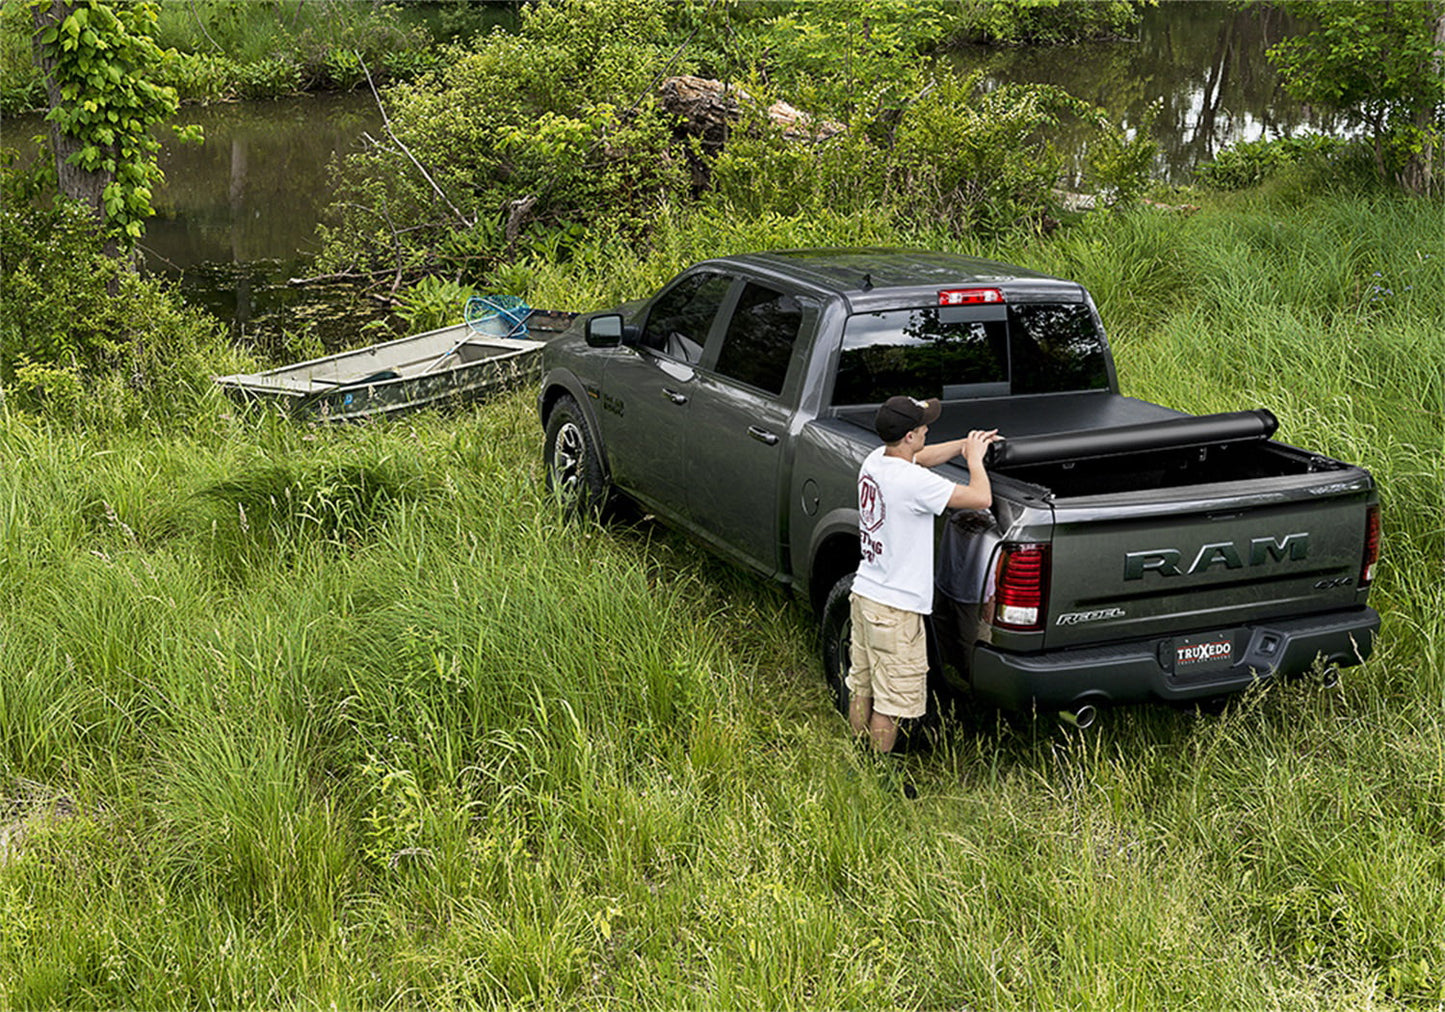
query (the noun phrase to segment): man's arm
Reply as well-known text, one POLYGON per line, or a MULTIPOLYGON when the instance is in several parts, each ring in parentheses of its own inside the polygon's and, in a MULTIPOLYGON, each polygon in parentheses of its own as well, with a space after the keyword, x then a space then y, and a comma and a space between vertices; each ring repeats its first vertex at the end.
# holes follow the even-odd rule
POLYGON ((913 458, 914 463, 927 468, 931 468, 943 464, 957 456, 965 454, 966 439, 958 439, 945 442, 927 445, 918 451, 913 458))
POLYGON ((916 463, 928 467, 936 466, 959 455, 964 456, 968 464, 970 479, 969 485, 956 485, 947 504, 949 508, 974 509, 988 509, 992 503, 991 485, 983 463, 983 458, 989 444, 999 438, 996 430, 972 430, 966 438, 924 447, 914 458, 916 463))
MULTIPOLYGON (((976 440, 979 444, 980 457, 989 444, 1000 438, 996 430, 974 430, 965 438, 925 446, 914 455, 914 462, 922 466, 931 468, 947 462, 956 456, 964 456, 968 459, 970 440, 976 440)), ((971 462, 969 470, 973 470, 971 462)))

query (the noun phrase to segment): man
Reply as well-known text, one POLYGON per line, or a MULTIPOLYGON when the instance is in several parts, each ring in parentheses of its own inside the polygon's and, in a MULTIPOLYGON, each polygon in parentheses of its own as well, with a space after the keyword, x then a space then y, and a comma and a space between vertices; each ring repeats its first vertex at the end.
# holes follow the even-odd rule
POLYGON ((988 445, 999 438, 997 430, 973 430, 963 439, 926 446, 927 427, 940 416, 940 401, 894 396, 878 409, 874 427, 885 443, 865 458, 859 473, 860 544, 862 557, 853 585, 851 598, 852 636, 848 679, 850 725, 861 739, 865 734, 876 752, 887 753, 895 746, 899 719, 924 716, 927 704, 927 652, 922 617, 931 613, 934 588, 934 518, 947 508, 984 509, 991 505, 993 495, 982 461, 988 445), (961 454, 967 460, 970 479, 968 485, 958 485, 928 470, 961 454))

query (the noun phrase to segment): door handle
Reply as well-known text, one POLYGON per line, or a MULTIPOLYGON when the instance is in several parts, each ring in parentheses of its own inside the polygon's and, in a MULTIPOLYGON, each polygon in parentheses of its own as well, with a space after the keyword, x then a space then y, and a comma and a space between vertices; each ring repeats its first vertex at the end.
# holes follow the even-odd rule
POLYGON ((754 425, 748 427, 748 434, 753 438, 769 446, 776 445, 780 438, 775 434, 771 432, 754 425))
POLYGON ((687 396, 669 388, 662 388, 663 395, 669 399, 673 404, 678 405, 686 404, 688 400, 687 396))

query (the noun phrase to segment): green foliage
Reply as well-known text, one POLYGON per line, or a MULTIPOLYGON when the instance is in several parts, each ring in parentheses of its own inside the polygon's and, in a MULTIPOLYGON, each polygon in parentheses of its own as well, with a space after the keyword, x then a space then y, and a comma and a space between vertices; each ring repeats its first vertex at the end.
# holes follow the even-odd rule
MULTIPOLYGON (((566 262, 590 241, 614 234, 633 244, 650 243, 662 207, 785 216, 824 212, 995 234, 1021 221, 1038 221, 1046 211, 1060 163, 1048 137, 1065 116, 1095 123, 1092 111, 1055 88, 1017 86, 988 90, 980 80, 933 74, 920 51, 952 36, 962 9, 952 4, 899 5, 866 0, 839 0, 825 4, 668 4, 647 0, 619 4, 578 0, 526 7, 517 34, 496 33, 478 40, 435 77, 390 90, 386 99, 401 146, 387 143, 345 161, 336 189, 347 194, 323 240, 325 268, 452 274, 489 289, 504 265, 566 262), (748 94, 720 152, 701 143, 661 110, 655 88, 662 77, 696 70, 742 84, 748 94), (767 107, 780 98, 805 110, 801 128, 788 130, 768 118, 767 107), (419 160, 437 186, 423 178, 409 156, 419 160), (813 141, 810 131, 837 135, 813 141)), ((1137 193, 1150 167, 1148 142, 1119 140, 1098 150, 1113 153, 1098 171, 1119 192, 1137 193)))
MULTIPOLYGON (((64 157, 69 165, 105 181, 99 208, 107 235, 128 245, 142 237, 145 220, 151 215, 151 188, 162 178, 155 159, 160 144, 150 133, 152 126, 175 114, 179 104, 174 90, 151 79, 167 57, 152 39, 157 16, 154 3, 115 4, 86 0, 71 7, 55 8, 60 18, 38 28, 35 41, 37 53, 49 68, 49 77, 58 99, 46 117, 74 150, 64 157)), ((50 10, 51 0, 32 0, 31 8, 50 10)), ((179 132, 186 139, 200 140, 193 127, 179 132)))
POLYGON ((459 273, 463 281, 483 285, 489 270, 505 260, 564 257, 585 230, 641 236, 657 207, 680 199, 688 188, 685 168, 671 151, 672 129, 659 115, 649 87, 663 58, 663 24, 668 5, 657 0, 632 0, 622 3, 590 1, 526 7, 518 34, 496 32, 477 41, 472 51, 456 53, 434 80, 392 88, 386 100, 396 133, 437 185, 433 187, 399 146, 387 143, 349 159, 337 188, 348 194, 346 212, 325 234, 324 267, 387 266, 413 272, 459 273))
POLYGON ((1434 0, 1401 0, 1392 4, 1361 0, 1293 0, 1282 5, 1291 13, 1308 21, 1311 30, 1281 42, 1270 51, 1291 93, 1301 100, 1355 114, 1368 128, 1374 143, 1378 172, 1383 180, 1400 179, 1407 188, 1420 192, 1445 185, 1445 176, 1437 174, 1432 162, 1441 158, 1445 103, 1444 55, 1438 35, 1445 22, 1445 6, 1434 0))
POLYGON ((11 183, 0 211, 0 375, 11 408, 49 412, 59 418, 130 417, 183 401, 206 382, 201 352, 218 342, 218 327, 198 312, 182 308, 177 297, 157 282, 144 279, 104 252, 88 211, 72 203, 41 210, 13 198, 18 189, 11 183))
POLYGON ((968 28, 966 37, 970 40, 994 44, 1007 43, 1057 44, 1129 37, 1137 27, 1141 8, 1155 4, 1158 0, 1104 0, 1100 2, 1080 3, 1061 0, 985 0, 976 19, 968 28))
POLYGON ((1130 204, 1137 199, 1151 178, 1158 144, 1151 138, 1156 109, 1152 109, 1128 132, 1099 116, 1096 123, 1097 141, 1088 148, 1087 157, 1090 178, 1104 196, 1115 206, 1130 204))
POLYGON ((1046 137, 1061 116, 1079 113, 1084 107, 1059 90, 1043 86, 1005 86, 989 92, 979 91, 978 80, 948 77, 931 83, 922 93, 878 116, 858 114, 838 136, 815 142, 789 140, 780 126, 759 122, 749 131, 737 131, 711 165, 713 191, 703 203, 736 214, 790 216, 800 214, 870 215, 903 227, 943 228, 994 235, 1042 212, 1058 173, 1059 159, 1046 137))
POLYGON ((410 333, 423 332, 462 322, 465 305, 477 292, 474 287, 428 275, 399 293, 397 313, 405 322, 410 333))
POLYGON ((0 112, 8 113, 44 107, 45 98, 44 84, 34 61, 32 39, 34 28, 29 5, 24 3, 7 3, 0 6, 0 112))
POLYGON ((1295 137, 1240 142, 1221 150, 1213 159, 1199 164, 1195 172, 1204 183, 1221 190, 1238 190, 1257 185, 1285 167, 1307 160, 1326 160, 1346 146, 1346 141, 1320 134, 1306 134, 1295 137))
POLYGON ((396 6, 333 0, 287 0, 264 4, 241 0, 164 1, 156 34, 160 44, 180 51, 174 82, 185 99, 269 98, 301 91, 354 88, 365 83, 364 65, 378 81, 413 76, 435 66, 440 56, 423 26, 404 24, 396 6), (222 88, 191 88, 215 75, 221 67, 222 88))
POLYGON ((921 54, 947 41, 958 18, 959 5, 940 0, 909 4, 897 4, 867 0, 828 0, 820 3, 780 5, 777 16, 753 25, 753 59, 746 65, 795 102, 822 116, 848 116, 860 109, 872 111, 872 100, 880 88, 915 95, 926 81, 927 68, 921 54))
MULTIPOLYGON (((415 77, 436 67, 442 57, 431 29, 412 15, 414 5, 375 4, 367 0, 158 0, 154 34, 156 44, 170 55, 153 73, 153 82, 174 88, 182 102, 275 98, 305 90, 346 89, 364 84, 363 61, 378 82, 415 77)), ((44 107, 44 84, 31 56, 33 28, 27 3, 12 3, 0 10, 0 111, 15 112, 44 107)), ((434 15, 435 31, 446 38, 469 34, 498 18, 489 6, 451 4, 434 15)))
POLYGON ((902 94, 915 94, 928 80, 930 56, 945 47, 963 42, 1050 44, 1126 36, 1137 24, 1142 2, 1065 3, 1060 0, 976 0, 962 3, 951 0, 927 0, 908 4, 879 0, 823 0, 819 2, 737 0, 720 4, 678 4, 673 14, 675 35, 693 38, 689 48, 706 74, 731 78, 746 69, 797 104, 826 116, 844 118, 869 109, 878 88, 894 84, 902 94))

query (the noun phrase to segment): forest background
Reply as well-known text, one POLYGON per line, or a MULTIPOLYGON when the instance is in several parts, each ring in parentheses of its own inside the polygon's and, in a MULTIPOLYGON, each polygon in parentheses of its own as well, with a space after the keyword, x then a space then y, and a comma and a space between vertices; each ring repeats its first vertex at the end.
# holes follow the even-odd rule
MULTIPOLYGON (((244 54, 266 8, 299 27, 304 5, 162 4, 152 22, 118 20, 133 61, 93 87, 154 112, 180 99, 236 94, 245 68, 270 58, 286 89, 308 85, 300 66, 347 65, 319 86, 379 83, 390 136, 336 165, 336 211, 324 234, 323 269, 399 300, 398 326, 416 325, 481 289, 521 294, 534 304, 582 311, 643 294, 697 258, 745 249, 876 242, 990 256, 1081 280, 1100 302, 1127 393, 1195 412, 1269 406, 1288 440, 1371 468, 1385 504, 1385 562, 1372 599, 1386 623, 1377 655, 1332 689, 1305 678, 1206 709, 1120 709, 1090 733, 965 705, 930 752, 910 758, 919 801, 887 795, 867 776, 823 690, 806 609, 660 529, 571 521, 543 490, 531 392, 469 409, 356 428, 310 427, 228 406, 209 379, 259 362, 170 290, 125 266, 147 180, 90 208, 48 198, 60 175, 5 169, 0 227, 0 1006, 395 1005, 1436 1008, 1445 997, 1445 521, 1444 243, 1433 155, 1439 138, 1438 3, 1300 5, 1321 28, 1280 53, 1321 100, 1360 106, 1360 141, 1306 137, 1239 147, 1201 169, 1197 186, 1166 190, 1149 180, 1149 145, 1063 92, 938 75, 928 56, 960 38, 1042 44, 1129 30, 1132 5, 575 2, 521 7, 515 23, 431 52, 431 40, 368 51, 339 26, 396 40, 411 30, 358 4, 299 44, 244 54), (748 93, 722 143, 687 132, 659 106, 659 82, 682 72, 720 79, 748 93), (1065 209, 1050 132, 1067 117, 1095 130, 1086 177, 1097 211, 1065 209), (212 64, 154 44, 168 18, 222 50, 212 64), (764 112, 780 98, 807 115, 790 134, 764 112)), ((34 36, 37 8, 14 3, 1 16, 7 39, 34 36)), ((40 101, 18 73, 5 87, 40 101)))

